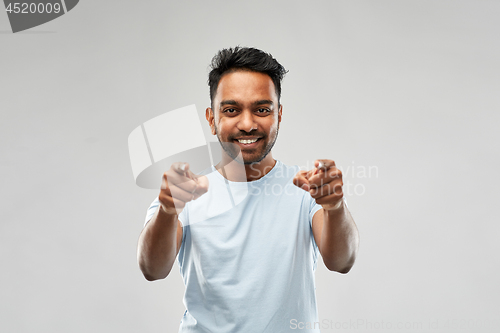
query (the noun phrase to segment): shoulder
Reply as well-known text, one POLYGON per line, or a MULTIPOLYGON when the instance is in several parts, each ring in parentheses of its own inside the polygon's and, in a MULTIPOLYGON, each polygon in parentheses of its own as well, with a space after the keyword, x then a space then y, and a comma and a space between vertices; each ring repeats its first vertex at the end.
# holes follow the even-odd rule
POLYGON ((295 165, 288 165, 278 160, 276 160, 276 169, 277 167, 276 173, 276 177, 280 178, 293 179, 294 176, 299 172, 300 168, 299 166, 295 165))

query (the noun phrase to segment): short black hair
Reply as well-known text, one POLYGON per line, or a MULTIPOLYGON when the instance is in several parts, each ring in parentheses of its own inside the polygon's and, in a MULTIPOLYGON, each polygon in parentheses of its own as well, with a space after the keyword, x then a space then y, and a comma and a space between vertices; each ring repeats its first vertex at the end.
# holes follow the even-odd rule
POLYGON ((223 75, 229 73, 239 70, 247 70, 267 74, 272 80, 274 84, 279 104, 281 93, 281 82, 283 78, 288 71, 270 54, 256 48, 235 46, 235 48, 223 49, 218 52, 213 58, 210 66, 211 70, 209 74, 208 83, 210 90, 210 95, 211 103, 213 103, 219 82, 223 75))

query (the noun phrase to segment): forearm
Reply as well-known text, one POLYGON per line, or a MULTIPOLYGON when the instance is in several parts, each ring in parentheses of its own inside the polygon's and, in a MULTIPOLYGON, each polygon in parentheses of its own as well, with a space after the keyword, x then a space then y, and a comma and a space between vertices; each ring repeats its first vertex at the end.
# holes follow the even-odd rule
POLYGON ((178 220, 176 215, 171 215, 164 212, 160 205, 155 214, 145 227, 141 234, 139 239, 137 256, 140 268, 146 279, 150 281, 165 278, 169 273, 172 267, 176 257, 176 235, 178 220))
POLYGON ((321 252, 325 265, 328 269, 342 273, 347 273, 353 265, 356 257, 359 241, 359 236, 357 228, 351 215, 344 203, 342 201, 342 205, 338 208, 333 210, 324 210, 323 218, 324 218, 321 240, 321 252))

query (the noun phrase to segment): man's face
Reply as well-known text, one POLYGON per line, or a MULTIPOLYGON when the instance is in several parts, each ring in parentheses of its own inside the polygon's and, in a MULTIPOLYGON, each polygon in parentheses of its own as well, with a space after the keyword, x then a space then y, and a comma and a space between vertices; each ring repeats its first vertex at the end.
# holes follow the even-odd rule
POLYGON ((281 106, 279 106, 274 84, 270 77, 263 73, 239 70, 224 75, 219 82, 216 94, 213 103, 213 110, 208 107, 206 116, 212 130, 212 134, 216 134, 224 150, 235 161, 241 149, 244 164, 250 164, 260 162, 267 157, 272 159, 270 152, 276 140, 281 119, 281 106))

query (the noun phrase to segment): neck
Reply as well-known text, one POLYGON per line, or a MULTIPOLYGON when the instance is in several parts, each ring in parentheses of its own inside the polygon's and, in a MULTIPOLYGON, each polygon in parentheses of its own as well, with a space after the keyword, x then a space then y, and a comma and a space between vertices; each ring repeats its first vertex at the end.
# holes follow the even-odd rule
POLYGON ((232 159, 223 150, 221 162, 214 167, 227 179, 234 182, 246 182, 258 180, 272 170, 276 163, 276 160, 272 156, 271 151, 262 161, 250 164, 244 164, 232 159))

